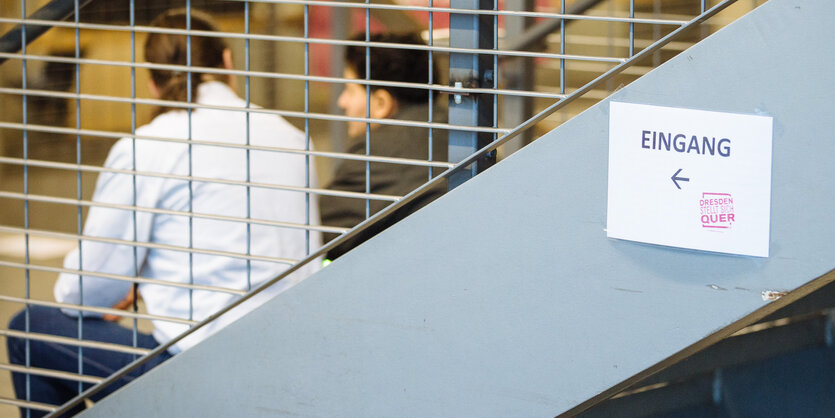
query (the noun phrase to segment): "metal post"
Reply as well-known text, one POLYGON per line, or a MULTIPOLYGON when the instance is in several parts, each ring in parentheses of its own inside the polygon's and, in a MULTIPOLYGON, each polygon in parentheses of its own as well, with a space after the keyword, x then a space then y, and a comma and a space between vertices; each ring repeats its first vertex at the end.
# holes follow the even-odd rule
MULTIPOLYGON (((493 56, 489 54, 473 54, 451 53, 450 58, 449 84, 454 87, 468 87, 491 88, 495 85, 493 62, 493 56)), ((493 17, 488 15, 450 14, 450 46, 456 48, 469 48, 494 49, 494 40, 493 17)), ((493 97, 488 94, 473 94, 467 95, 453 94, 449 102, 449 122, 454 125, 473 126, 494 126, 493 97)), ((452 130, 449 134, 449 158, 451 162, 461 161, 474 152, 491 142, 493 134, 471 132, 463 130, 452 130)), ((469 169, 461 171, 449 177, 449 189, 454 188, 495 163, 496 154, 494 150, 471 165, 469 169)), ((451 0, 451 8, 490 10, 494 7, 492 0, 451 0)))

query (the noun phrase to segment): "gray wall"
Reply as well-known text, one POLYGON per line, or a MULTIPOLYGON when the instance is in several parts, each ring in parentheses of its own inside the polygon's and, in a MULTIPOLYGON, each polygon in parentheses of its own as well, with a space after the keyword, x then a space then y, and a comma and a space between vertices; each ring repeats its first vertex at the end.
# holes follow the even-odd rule
POLYGON ((359 248, 204 343, 170 361, 90 409, 91 416, 554 416, 623 383, 701 340, 721 337, 828 279, 824 279, 767 307, 760 294, 765 289, 795 289, 835 268, 835 223, 831 207, 835 193, 835 171, 830 161, 835 152, 835 121, 829 103, 835 92, 832 76, 835 3, 825 0, 773 0, 614 95, 611 100, 742 113, 761 113, 774 117, 771 241, 769 258, 752 258, 705 253, 606 239, 608 101, 604 101, 359 248))

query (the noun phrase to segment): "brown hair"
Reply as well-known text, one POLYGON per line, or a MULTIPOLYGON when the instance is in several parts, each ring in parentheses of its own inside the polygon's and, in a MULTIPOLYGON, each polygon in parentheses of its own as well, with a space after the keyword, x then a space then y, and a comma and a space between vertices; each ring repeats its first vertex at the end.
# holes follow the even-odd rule
MULTIPOLYGON (((188 79, 190 73, 191 83, 191 102, 197 102, 197 86, 203 81, 209 79, 218 79, 217 75, 193 72, 151 69, 150 74, 153 82, 159 90, 161 100, 186 102, 188 98, 188 79)), ((182 65, 188 65, 189 45, 189 40, 185 34, 150 33, 145 42, 145 60, 150 63, 182 65)), ((222 38, 190 35, 190 65, 196 67, 223 68, 223 51, 228 47, 222 38)), ((189 16, 186 9, 174 9, 161 14, 152 21, 151 26, 162 28, 185 29, 190 16, 190 29, 204 31, 218 31, 208 14, 193 9, 189 16)), ((163 106, 155 110, 154 117, 175 108, 163 106)))

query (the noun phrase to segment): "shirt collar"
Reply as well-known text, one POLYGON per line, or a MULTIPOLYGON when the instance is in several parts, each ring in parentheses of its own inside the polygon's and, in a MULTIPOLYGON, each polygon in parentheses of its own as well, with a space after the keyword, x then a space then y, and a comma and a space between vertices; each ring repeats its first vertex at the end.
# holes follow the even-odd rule
POLYGON ((197 103, 207 105, 228 105, 233 102, 240 100, 231 87, 224 83, 219 81, 207 81, 200 84, 197 89, 197 103))

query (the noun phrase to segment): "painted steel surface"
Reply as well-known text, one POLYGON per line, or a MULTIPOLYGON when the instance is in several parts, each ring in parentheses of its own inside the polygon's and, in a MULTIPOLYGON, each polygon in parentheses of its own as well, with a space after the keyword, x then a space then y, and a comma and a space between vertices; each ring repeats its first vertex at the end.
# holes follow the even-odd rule
POLYGON ((340 259, 327 268, 196 347, 180 355, 99 403, 86 416, 276 415, 387 416, 554 416, 617 389, 696 343, 719 338, 765 315, 769 309, 788 302, 793 294, 773 302, 763 301, 762 292, 792 290, 821 277, 812 287, 831 279, 835 260, 835 221, 831 215, 835 184, 830 157, 835 150, 830 100, 835 94, 830 74, 835 60, 825 52, 835 31, 826 18, 835 14, 835 4, 822 0, 773 0, 612 96, 611 100, 742 113, 759 113, 774 116, 771 242, 769 258, 737 257, 610 240, 605 235, 608 134, 608 100, 599 104, 340 259))

